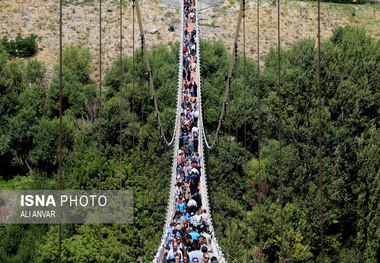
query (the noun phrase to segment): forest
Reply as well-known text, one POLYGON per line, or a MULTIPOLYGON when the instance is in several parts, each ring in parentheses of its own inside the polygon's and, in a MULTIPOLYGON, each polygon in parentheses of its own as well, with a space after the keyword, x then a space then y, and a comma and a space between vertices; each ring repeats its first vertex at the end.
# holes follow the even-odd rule
MULTIPOLYGON (((363 29, 353 27, 337 28, 330 38, 322 41, 321 51, 323 187, 325 262, 376 262, 380 255, 380 67, 380 41, 367 36, 363 29)), ((265 262, 279 262, 281 228, 279 195, 279 174, 278 83, 277 48, 273 47, 265 58, 265 66, 260 69, 260 112, 258 106, 258 62, 246 56, 244 72, 244 57, 240 50, 232 79, 227 112, 216 148, 206 153, 208 183, 215 234, 223 250, 241 262, 245 262, 246 236, 248 231, 248 262, 257 262, 261 254, 265 262), (259 172, 258 124, 260 116, 260 177, 259 172), (245 121, 247 143, 245 152, 244 137, 245 121), (248 225, 245 220, 247 203, 248 225)), ((152 260, 161 239, 166 211, 173 152, 160 137, 141 49, 136 48, 134 64, 131 54, 118 58, 106 72, 102 85, 102 189, 119 190, 120 145, 119 116, 122 99, 122 189, 135 189, 135 224, 122 225, 122 257, 124 262, 139 262, 152 260), (124 72, 120 86, 120 66, 124 72)), ((319 168, 318 151, 318 85, 316 40, 308 38, 297 41, 287 50, 281 49, 282 135, 283 211, 284 262, 320 262, 319 168)), ((44 80, 46 66, 35 58, 21 58, 0 45, 0 189, 14 190, 27 189, 59 189, 58 178, 59 77, 58 72, 58 60, 50 85, 44 80)), ((63 189, 98 189, 99 167, 99 88, 90 76, 94 72, 90 50, 68 45, 63 52, 63 189)), ((0 225, 0 262, 58 262, 58 225, 0 225)), ((223 43, 201 40, 200 45, 204 126, 208 140, 212 140, 219 120, 230 57, 223 43)), ((154 46, 149 52, 149 56, 159 109, 166 136, 171 139, 174 126, 178 79, 178 42, 168 48, 162 45, 154 46)), ((62 262, 98 262, 98 225, 62 225, 62 262)), ((102 225, 102 262, 117 262, 119 258, 119 225, 102 225)))

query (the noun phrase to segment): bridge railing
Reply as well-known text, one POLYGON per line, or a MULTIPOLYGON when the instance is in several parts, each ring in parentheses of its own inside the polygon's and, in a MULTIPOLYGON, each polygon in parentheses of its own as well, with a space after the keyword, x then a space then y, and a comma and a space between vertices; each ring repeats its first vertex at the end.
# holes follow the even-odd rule
MULTIPOLYGON (((157 250, 157 252, 153 260, 154 263, 161 263, 164 256, 165 250, 165 245, 167 237, 167 231, 173 218, 175 209, 175 204, 173 200, 175 199, 175 192, 174 188, 176 180, 177 164, 177 155, 179 147, 179 140, 180 132, 179 134, 180 124, 181 109, 182 89, 182 84, 183 52, 182 44, 183 42, 183 25, 184 23, 182 14, 181 23, 180 38, 181 40, 179 46, 179 60, 178 81, 177 104, 176 120, 175 125, 175 137, 173 153, 172 164, 172 168, 170 186, 170 192, 168 201, 166 217, 165 224, 163 228, 163 232, 160 244, 157 250)), ((183 0, 180 8, 183 10, 183 0)))
POLYGON ((199 17, 198 3, 197 2, 196 10, 197 40, 196 52, 197 58, 197 73, 198 93, 197 91, 198 99, 198 107, 199 115, 198 119, 199 135, 199 152, 202 157, 201 162, 201 180, 200 178, 202 193, 202 205, 204 209, 207 209, 207 211, 210 215, 208 221, 210 225, 210 230, 213 232, 212 237, 211 245, 212 251, 213 256, 216 256, 219 260, 219 262, 227 262, 224 258, 223 253, 217 241, 213 227, 211 211, 210 206, 208 189, 207 184, 206 167, 204 159, 205 155, 204 147, 203 141, 207 144, 206 136, 204 132, 203 124, 202 105, 201 71, 200 62, 201 64, 200 53, 200 30, 198 21, 199 17))

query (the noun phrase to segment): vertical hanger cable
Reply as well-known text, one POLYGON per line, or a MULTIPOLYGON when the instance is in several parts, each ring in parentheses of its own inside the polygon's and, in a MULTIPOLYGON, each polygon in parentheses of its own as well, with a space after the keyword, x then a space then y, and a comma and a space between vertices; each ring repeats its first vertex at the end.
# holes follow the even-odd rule
POLYGON ((280 0, 277 0, 278 30, 278 86, 278 106, 279 114, 278 121, 279 143, 279 172, 280 188, 280 192, 279 201, 280 207, 281 229, 281 260, 280 258, 281 263, 283 263, 284 259, 283 236, 283 186, 282 161, 282 118, 281 113, 282 115, 281 108, 281 57, 280 50, 281 52, 280 35, 280 0))
POLYGON ((260 86, 260 0, 258 0, 257 3, 257 86, 258 108, 258 170, 259 174, 258 187, 259 211, 259 262, 262 263, 262 237, 261 226, 262 222, 261 213, 261 181, 262 177, 261 172, 261 146, 260 142, 261 138, 261 109, 260 86))
MULTIPOLYGON (((119 152, 119 171, 120 187, 120 191, 122 191, 122 168, 123 164, 122 159, 122 140, 123 134, 122 130, 123 126, 122 125, 123 103, 123 71, 123 57, 122 32, 122 17, 123 13, 122 0, 120 0, 120 54, 120 87, 119 85, 120 92, 120 111, 119 109, 120 115, 119 125, 120 130, 119 137, 120 135, 119 142, 119 147, 120 145, 119 152)), ((120 246, 119 257, 120 263, 122 262, 122 228, 121 219, 120 217, 119 232, 119 238, 120 246)), ((120 199, 121 203, 122 205, 122 201, 120 199)), ((121 211, 122 207, 120 207, 121 211)), ((120 212, 120 216, 121 218, 121 214, 120 212)))
POLYGON ((319 185, 320 207, 320 228, 321 250, 321 262, 324 263, 324 243, 323 212, 323 181, 322 158, 322 131, 321 108, 321 49, 320 36, 321 32, 320 17, 320 0, 318 0, 318 37, 317 35, 318 41, 318 112, 319 134, 319 185))
POLYGON ((132 109, 133 113, 132 114, 133 123, 132 132, 132 141, 133 147, 132 160, 132 164, 133 168, 132 169, 133 185, 132 192, 133 208, 132 219, 133 223, 132 236, 133 256, 133 260, 136 260, 135 241, 135 0, 133 0, 132 3, 132 10, 133 30, 132 28, 133 39, 132 50, 133 48, 132 55, 132 89, 132 97, 133 95, 132 109))
MULTIPOLYGON (((101 191, 102 175, 102 121, 102 0, 99 0, 99 191, 101 191)), ((99 213, 99 230, 98 228, 99 234, 99 250, 98 248, 99 256, 99 263, 101 262, 101 213, 99 213)))
MULTIPOLYGON (((60 16, 59 21, 60 21, 59 30, 60 34, 59 43, 59 58, 60 56, 59 65, 59 171, 58 169, 59 177, 59 187, 60 193, 61 195, 62 187, 62 34, 63 36, 62 29, 62 19, 63 15, 62 8, 62 0, 59 1, 60 16)), ((59 259, 59 263, 63 262, 62 261, 61 249, 62 241, 62 234, 61 213, 61 209, 59 209, 59 234, 58 243, 59 249, 58 247, 59 253, 58 257, 59 259)))

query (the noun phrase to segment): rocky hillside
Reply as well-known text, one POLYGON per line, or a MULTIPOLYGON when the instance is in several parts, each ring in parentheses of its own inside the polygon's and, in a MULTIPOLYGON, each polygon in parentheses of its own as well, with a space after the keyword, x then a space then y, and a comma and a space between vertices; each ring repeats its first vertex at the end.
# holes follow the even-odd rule
MULTIPOLYGON (((59 43, 59 8, 58 1, 52 0, 1 0, 0 5, 0 22, 2 26, 0 30, 0 38, 4 37, 15 38, 19 32, 24 37, 32 33, 36 34, 39 38, 38 43, 40 50, 36 57, 46 64, 51 75, 54 64, 58 61, 59 43)), ((99 53, 99 1, 91 0, 63 0, 63 40, 64 46, 71 43, 83 47, 88 47, 93 55, 93 62, 98 61, 99 53)), ((170 44, 179 39, 178 31, 170 33, 167 29, 171 22, 179 24, 180 20, 178 11, 156 1, 140 1, 142 8, 147 47, 159 43, 170 44)), ((102 1, 102 52, 103 68, 107 69, 119 54, 120 42, 119 28, 120 12, 118 1, 112 0, 102 1)), ((132 9, 128 1, 123 10, 123 40, 124 54, 131 54, 133 45, 132 28, 132 9)), ((138 26, 136 17, 135 34, 135 43, 136 47, 140 46, 138 26)), ((98 73, 96 69, 93 78, 98 79, 98 73)), ((95 62, 94 67, 98 68, 95 62)))
MULTIPOLYGON (((349 25, 363 26, 372 37, 376 38, 380 38, 380 5, 371 6, 367 5, 342 5, 326 3, 321 3, 321 34, 322 38, 327 38, 331 36, 334 29, 340 26, 349 25)), ((293 42, 299 39, 309 37, 316 38, 317 34, 317 3, 294 1, 281 1, 281 16, 280 20, 281 36, 281 46, 285 48, 290 48, 293 42)), ((231 49, 233 46, 233 37, 236 29, 236 25, 239 9, 239 2, 232 0, 226 1, 219 7, 209 8, 201 12, 200 19, 202 34, 204 38, 223 41, 231 49)), ((277 8, 275 1, 261 0, 260 5, 260 59, 261 61, 272 45, 277 45, 277 8)), ((245 1, 249 4, 246 13, 246 47, 247 55, 254 58, 257 58, 257 1, 245 1)), ((242 36, 238 47, 242 47, 242 36)))
MULTIPOLYGON (((59 39, 59 10, 58 1, 52 0, 0 0, 0 38, 7 36, 14 39, 19 32, 24 37, 32 33, 39 36, 38 42, 40 50, 36 57, 48 66, 48 79, 52 74, 54 65, 58 59, 59 39)), ((99 10, 98 1, 92 0, 63 0, 63 42, 65 46, 70 43, 91 49, 95 63, 98 59, 99 27, 99 10)), ((322 37, 329 37, 336 27, 348 24, 364 26, 371 35, 376 38, 380 38, 380 6, 359 6, 322 3, 322 37)), ((174 23, 177 29, 180 21, 179 12, 170 0, 164 1, 153 0, 149 1, 140 1, 142 9, 147 48, 158 43, 163 43, 167 45, 179 40, 179 31, 171 32, 167 30, 170 23, 174 23)), ((288 49, 295 40, 305 37, 315 37, 317 32, 316 10, 316 3, 302 2, 283 2, 281 9, 281 45, 288 49)), ((200 4, 198 8, 202 10, 200 14, 201 37, 223 41, 228 47, 232 47, 233 39, 239 6, 239 2, 232 0, 222 2, 221 6, 213 7, 200 4)), ((119 54, 119 8, 117 0, 102 0, 102 13, 103 21, 102 32, 103 68, 106 69, 119 54)), ((261 20, 260 24, 261 60, 271 46, 277 44, 277 9, 273 1, 262 0, 260 14, 261 20)), ((256 57, 256 2, 248 1, 246 25, 247 51, 250 57, 256 57)), ((123 11, 123 38, 124 54, 131 54, 133 45, 132 34, 132 10, 130 2, 127 1, 123 11)), ((140 46, 138 26, 136 22, 135 35, 135 47, 140 46)), ((93 76, 94 80, 98 79, 97 69, 93 76)), ((96 62, 93 67, 97 68, 96 62)))

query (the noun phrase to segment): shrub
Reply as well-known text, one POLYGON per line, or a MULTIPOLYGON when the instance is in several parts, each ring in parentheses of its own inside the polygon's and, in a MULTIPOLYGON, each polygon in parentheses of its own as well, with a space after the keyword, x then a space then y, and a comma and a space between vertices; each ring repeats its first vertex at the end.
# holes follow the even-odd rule
POLYGON ((32 34, 27 38, 23 39, 20 33, 19 33, 16 38, 15 40, 10 40, 9 42, 7 37, 5 37, 1 40, 0 44, 2 44, 7 52, 12 56, 17 57, 30 57, 34 55, 37 51, 38 50, 37 37, 36 35, 32 34))
POLYGON ((43 63, 37 60, 37 59, 33 59, 29 61, 28 62, 26 69, 26 78, 29 84, 41 84, 45 76, 46 70, 46 68, 43 63))

